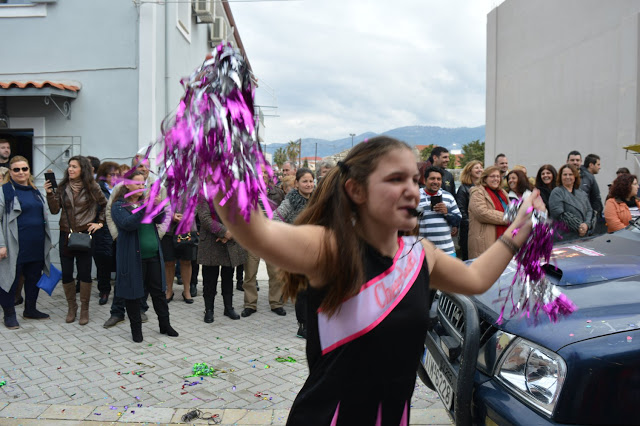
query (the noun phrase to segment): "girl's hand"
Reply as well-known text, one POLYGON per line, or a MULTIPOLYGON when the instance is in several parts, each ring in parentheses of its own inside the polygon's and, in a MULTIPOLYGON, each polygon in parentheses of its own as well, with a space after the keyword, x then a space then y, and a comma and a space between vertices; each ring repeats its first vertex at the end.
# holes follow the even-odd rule
POLYGON ((0 250, 0 260, 4 259, 8 257, 7 250, 7 248, 5 247, 1 247, 0 250))
POLYGON ((230 231, 227 230, 224 236, 224 239, 228 241, 232 239, 233 239, 233 237, 230 231))
POLYGON ((176 222, 178 222, 182 220, 183 214, 181 213, 174 213, 173 217, 173 221, 176 222))
MULTIPOLYGON (((513 223, 512 226, 514 225, 519 228, 517 235, 513 237, 514 242, 520 247, 525 243, 532 228, 532 224, 531 217, 532 213, 531 208, 540 211, 546 211, 546 207, 541 197, 538 189, 534 189, 531 195, 523 202, 513 223)), ((511 238, 511 235, 507 236, 511 238)))
POLYGON ((88 230, 90 234, 92 234, 96 231, 104 227, 102 223, 90 223, 88 227, 88 230))

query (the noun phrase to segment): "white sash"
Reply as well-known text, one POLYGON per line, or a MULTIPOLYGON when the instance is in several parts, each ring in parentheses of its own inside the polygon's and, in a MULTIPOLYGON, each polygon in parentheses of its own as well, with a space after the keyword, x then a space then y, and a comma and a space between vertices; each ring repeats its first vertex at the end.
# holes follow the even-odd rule
POLYGON ((414 237, 404 237, 398 239, 399 247, 391 267, 362 286, 359 293, 344 302, 337 313, 330 317, 318 309, 318 325, 320 341, 323 355, 365 334, 376 327, 395 307, 403 298, 413 285, 421 269, 425 254, 422 244, 414 237))

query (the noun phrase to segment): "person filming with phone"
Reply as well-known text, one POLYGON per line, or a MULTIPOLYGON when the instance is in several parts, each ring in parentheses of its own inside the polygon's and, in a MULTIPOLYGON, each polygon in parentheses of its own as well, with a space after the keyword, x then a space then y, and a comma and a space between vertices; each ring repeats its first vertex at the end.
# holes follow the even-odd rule
POLYGON ((49 319, 49 315, 35 309, 39 291, 37 284, 42 275, 43 270, 49 275, 50 262, 51 236, 43 197, 34 184, 27 159, 21 156, 15 156, 10 160, 9 172, 5 177, 0 188, 0 303, 4 311, 4 324, 9 329, 19 328, 14 305, 16 289, 21 275, 24 276, 25 304, 23 319, 49 319))
POLYGON ((77 275, 80 282, 80 292, 81 308, 79 324, 86 325, 89 320, 89 304, 92 282, 91 276, 93 244, 88 236, 105 226, 105 211, 107 200, 93 177, 91 164, 87 158, 82 156, 75 156, 70 158, 63 178, 55 191, 51 180, 46 180, 44 185, 47 195, 47 203, 52 214, 56 214, 62 210, 59 223, 60 231, 59 244, 63 286, 68 305, 67 323, 74 322, 77 314, 77 305, 74 278, 74 260, 77 266, 77 275))
POLYGON ((447 191, 442 189, 442 180, 444 172, 439 167, 431 166, 425 172, 425 179, 426 183, 425 188, 420 189, 420 201, 418 210, 422 209, 422 214, 419 220, 419 234, 432 242, 435 246, 451 256, 456 257, 455 246, 451 237, 457 235, 458 230, 462 217, 453 195, 447 191))

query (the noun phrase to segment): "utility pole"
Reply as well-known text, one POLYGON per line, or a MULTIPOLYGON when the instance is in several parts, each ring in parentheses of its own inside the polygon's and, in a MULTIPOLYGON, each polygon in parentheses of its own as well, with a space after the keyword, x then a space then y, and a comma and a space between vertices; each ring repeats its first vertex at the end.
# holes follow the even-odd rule
POLYGON ((302 166, 301 157, 302 159, 302 149, 301 144, 302 140, 303 139, 299 138, 299 157, 298 168, 302 166))
POLYGON ((314 167, 314 169, 317 177, 317 171, 318 173, 317 166, 317 141, 315 144, 314 167))
POLYGON ((355 134, 354 133, 350 133, 352 145, 351 145, 353 149, 354 143, 354 138, 355 134))

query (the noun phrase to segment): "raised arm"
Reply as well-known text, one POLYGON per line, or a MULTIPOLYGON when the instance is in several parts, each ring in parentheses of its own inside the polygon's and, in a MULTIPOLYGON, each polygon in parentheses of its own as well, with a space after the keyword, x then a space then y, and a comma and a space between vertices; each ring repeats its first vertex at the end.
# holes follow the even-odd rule
POLYGON ((240 245, 264 260, 290 272, 304 275, 308 277, 312 286, 322 286, 322 273, 317 266, 322 252, 322 248, 326 230, 322 227, 314 225, 295 226, 280 222, 269 220, 258 210, 252 211, 250 221, 246 222, 241 215, 230 216, 230 210, 228 204, 224 206, 219 205, 223 195, 219 194, 215 197, 214 204, 218 215, 240 245))
POLYGON ((124 202, 119 200, 114 202, 112 206, 112 210, 111 214, 113 222, 121 229, 127 231, 135 231, 140 227, 142 219, 144 218, 145 210, 143 209, 133 214, 127 210, 124 206, 124 202))
POLYGON ((60 188, 55 192, 47 190, 46 195, 47 203, 49 207, 50 212, 55 215, 60 211, 61 207, 60 197, 61 191, 64 191, 64 188, 60 188))
MULTIPOLYGON (((445 291, 469 295, 483 293, 491 287, 502 273, 512 258, 514 253, 501 241, 497 241, 492 245, 468 267, 460 259, 454 258, 435 248, 430 242, 423 240, 427 255, 427 260, 431 270, 430 282, 433 287, 445 291)), ((526 241, 531 231, 531 221, 526 213, 529 206, 533 205, 539 210, 545 210, 544 204, 536 189, 533 194, 524 202, 514 223, 510 225, 503 237, 512 241, 517 247, 521 247, 526 241), (512 237, 512 230, 520 224, 520 230, 515 237, 512 237)))

